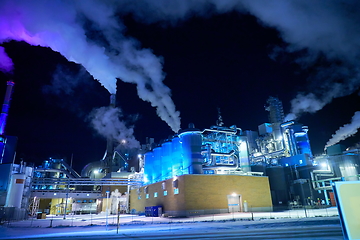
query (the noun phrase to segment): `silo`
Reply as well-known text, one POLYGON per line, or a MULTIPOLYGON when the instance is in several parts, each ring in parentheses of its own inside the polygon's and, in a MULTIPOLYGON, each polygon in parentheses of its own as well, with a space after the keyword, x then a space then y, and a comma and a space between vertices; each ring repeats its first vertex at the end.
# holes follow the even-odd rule
POLYGON ((172 169, 172 157, 171 159, 172 151, 172 142, 168 141, 162 144, 162 180, 165 180, 170 178, 173 176, 172 169))
POLYGON ((5 207, 12 207, 21 208, 21 203, 24 189, 25 179, 25 174, 13 174, 11 177, 11 181, 9 186, 7 194, 5 207))
POLYGON ((162 147, 157 147, 153 149, 154 155, 153 173, 153 182, 157 182, 162 180, 162 147))
POLYGON ((172 161, 172 170, 173 176, 177 176, 182 175, 182 168, 183 164, 182 157, 182 146, 179 137, 174 137, 172 140, 172 157, 171 155, 172 161))
POLYGON ((248 149, 248 145, 246 139, 242 139, 244 140, 241 140, 239 148, 239 159, 241 170, 245 173, 247 173, 251 171, 250 166, 248 149))
POLYGON ((145 165, 144 166, 144 170, 145 184, 149 184, 153 183, 154 168, 153 163, 154 165, 154 155, 152 151, 148 151, 150 152, 145 153, 144 158, 145 165))
POLYGON ((193 131, 194 130, 189 130, 179 134, 179 135, 181 139, 182 146, 183 162, 183 174, 201 174, 203 173, 202 168, 203 159, 201 154, 202 138, 201 132, 197 130, 193 131))

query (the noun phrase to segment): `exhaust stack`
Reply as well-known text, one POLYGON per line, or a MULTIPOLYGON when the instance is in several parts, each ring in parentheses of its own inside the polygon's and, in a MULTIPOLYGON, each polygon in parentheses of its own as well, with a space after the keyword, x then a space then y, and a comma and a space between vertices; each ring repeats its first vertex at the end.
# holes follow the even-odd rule
POLYGON ((110 105, 111 107, 115 107, 116 103, 116 94, 111 94, 110 97, 110 105))
POLYGON ((8 81, 7 83, 7 87, 6 92, 2 109, 0 116, 0 135, 3 135, 5 131, 5 127, 8 113, 10 105, 10 103, 12 92, 13 87, 15 83, 12 81, 8 81))
MULTIPOLYGON (((106 168, 108 172, 111 172, 113 164, 114 146, 114 140, 111 135, 107 137, 107 142, 106 153, 103 159, 106 165, 106 168)), ((111 94, 110 97, 110 107, 115 108, 116 106, 116 94, 111 94)))

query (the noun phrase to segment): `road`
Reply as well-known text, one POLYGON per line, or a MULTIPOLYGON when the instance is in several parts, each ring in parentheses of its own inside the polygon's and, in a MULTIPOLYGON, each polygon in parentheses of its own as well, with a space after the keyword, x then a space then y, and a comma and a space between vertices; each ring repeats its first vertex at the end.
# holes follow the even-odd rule
MULTIPOLYGON (((186 224, 182 223, 170 224, 152 224, 120 226, 118 233, 116 226, 112 226, 106 231, 101 227, 96 226, 90 227, 57 228, 52 231, 41 231, 24 234, 12 238, 0 237, 0 239, 28 238, 37 239, 74 239, 78 240, 93 239, 135 239, 139 240, 164 239, 305 239, 338 240, 343 239, 342 232, 338 220, 334 220, 302 221, 284 222, 280 222, 276 221, 272 222, 247 224, 247 222, 238 221, 230 222, 200 222, 186 224)), ((20 233, 20 228, 17 232, 20 233)))

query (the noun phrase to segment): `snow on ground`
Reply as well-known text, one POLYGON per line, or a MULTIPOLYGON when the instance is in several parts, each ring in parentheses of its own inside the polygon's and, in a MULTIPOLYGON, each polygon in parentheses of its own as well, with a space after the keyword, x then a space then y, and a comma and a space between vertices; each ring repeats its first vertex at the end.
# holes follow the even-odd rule
MULTIPOLYGON (((149 217, 125 214, 120 216, 119 221, 119 228, 121 232, 162 231, 166 231, 183 230, 193 228, 211 228, 215 229, 224 228, 234 228, 239 229, 239 227, 250 228, 273 228, 293 226, 326 225, 330 225, 340 227, 337 208, 325 208, 323 209, 306 209, 306 214, 304 209, 294 210, 279 212, 232 213, 197 216, 185 218, 171 218, 149 217)), ((90 235, 109 235, 116 234, 118 217, 114 215, 106 216, 104 212, 100 214, 76 215, 67 215, 65 220, 63 216, 47 215, 46 219, 30 219, 22 221, 4 223, 0 228, 0 239, 19 238, 34 238, 56 236, 74 236, 79 235, 83 236, 90 235)))

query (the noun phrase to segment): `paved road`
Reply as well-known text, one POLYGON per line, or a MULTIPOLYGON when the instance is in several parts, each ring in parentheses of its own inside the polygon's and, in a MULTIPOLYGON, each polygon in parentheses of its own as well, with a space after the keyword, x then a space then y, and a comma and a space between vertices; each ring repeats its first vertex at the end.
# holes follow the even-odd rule
MULTIPOLYGON (((244 230, 223 230, 215 232, 202 232, 194 231, 186 233, 174 231, 172 232, 163 232, 146 234, 142 233, 141 234, 131 233, 119 233, 118 235, 98 236, 83 236, 67 238, 69 239, 84 240, 102 239, 126 239, 149 240, 157 239, 161 240, 182 239, 305 239, 310 240, 315 239, 320 240, 338 240, 343 239, 341 229, 317 228, 306 227, 302 229, 289 229, 285 228, 279 229, 270 229, 244 230)), ((49 238, 40 238, 43 239, 65 239, 62 237, 54 238, 53 236, 49 238)))
MULTIPOLYGON (((83 227, 48 229, 52 231, 46 231, 39 229, 41 231, 25 234, 21 234, 21 236, 12 236, 15 238, 50 239, 75 239, 79 240, 92 239, 135 239, 139 240, 166 239, 260 239, 297 239, 338 240, 343 239, 341 228, 337 220, 326 220, 322 221, 308 221, 286 222, 261 223, 255 224, 245 224, 245 222, 212 222, 206 223, 176 224, 153 224, 137 225, 121 226, 118 233, 115 226, 110 226, 107 232, 103 227, 83 227)), ((0 239, 12 239, 7 237, 0 237, 0 239)))

